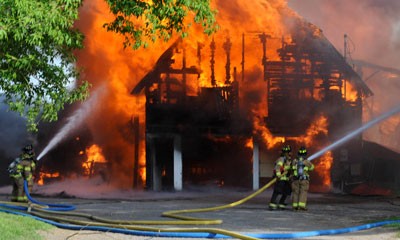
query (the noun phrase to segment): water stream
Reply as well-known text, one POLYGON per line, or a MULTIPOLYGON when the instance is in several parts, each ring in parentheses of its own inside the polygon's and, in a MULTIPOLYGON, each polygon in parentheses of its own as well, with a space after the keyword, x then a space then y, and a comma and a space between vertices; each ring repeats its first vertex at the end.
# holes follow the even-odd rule
POLYGON ((322 155, 326 152, 335 148, 339 146, 352 138, 357 135, 376 124, 400 112, 400 106, 398 106, 398 107, 391 110, 372 120, 365 124, 359 128, 353 131, 336 141, 330 145, 324 148, 313 154, 308 158, 310 161, 322 155))
POLYGON ((104 88, 101 87, 96 89, 91 95, 89 99, 82 104, 80 108, 75 111, 72 116, 68 117, 67 122, 57 133, 49 142, 39 155, 38 154, 37 160, 39 160, 51 150, 55 147, 81 125, 86 118, 88 116, 91 114, 93 107, 96 103, 104 88))

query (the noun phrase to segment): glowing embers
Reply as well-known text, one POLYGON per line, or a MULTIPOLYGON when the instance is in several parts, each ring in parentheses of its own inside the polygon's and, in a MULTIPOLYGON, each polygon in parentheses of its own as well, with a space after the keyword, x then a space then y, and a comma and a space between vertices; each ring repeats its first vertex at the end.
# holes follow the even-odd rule
POLYGON ((87 160, 86 161, 82 163, 82 167, 84 170, 83 174, 86 176, 90 177, 96 174, 104 172, 106 170, 106 166, 105 165, 107 162, 105 158, 102 153, 102 150, 98 145, 94 144, 92 146, 88 147, 85 151, 85 152, 87 156, 87 160))

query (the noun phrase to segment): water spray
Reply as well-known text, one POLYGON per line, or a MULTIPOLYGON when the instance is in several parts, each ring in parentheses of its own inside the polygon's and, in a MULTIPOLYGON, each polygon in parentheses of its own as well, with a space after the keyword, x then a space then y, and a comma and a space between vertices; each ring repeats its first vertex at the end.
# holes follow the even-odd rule
POLYGON ((308 158, 310 161, 322 155, 326 152, 344 143, 355 136, 367 129, 391 116, 396 114, 400 112, 400 107, 397 107, 385 113, 379 117, 374 119, 357 129, 350 133, 328 146, 315 153, 308 158))
POLYGON ((84 120, 91 113, 92 107, 99 97, 103 91, 103 87, 96 89, 89 99, 85 102, 82 105, 78 110, 76 110, 72 116, 68 117, 67 122, 50 141, 40 154, 38 155, 37 159, 38 161, 46 154, 56 146, 64 139, 74 130, 81 125, 84 120))

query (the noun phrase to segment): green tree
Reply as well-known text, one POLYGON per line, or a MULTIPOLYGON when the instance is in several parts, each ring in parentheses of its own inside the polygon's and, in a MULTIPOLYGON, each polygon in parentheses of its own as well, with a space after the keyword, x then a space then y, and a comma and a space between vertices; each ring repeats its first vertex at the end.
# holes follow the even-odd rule
MULTIPOLYGON (((77 82, 79 72, 75 66, 74 51, 83 47, 83 34, 73 27, 74 23, 78 18, 78 12, 83 0, 1 0, 0 5, 0 94, 4 95, 5 102, 9 105, 10 110, 18 112, 27 119, 28 130, 37 132, 37 126, 40 121, 56 121, 58 117, 58 112, 63 109, 65 104, 83 100, 88 96, 89 83, 85 81, 77 82)), ((194 22, 203 26, 205 33, 210 34, 217 29, 215 18, 216 11, 211 9, 209 0, 150 0, 146 1, 134 0, 106 0, 116 18, 113 22, 103 24, 106 29, 123 35, 125 39, 124 46, 131 46, 136 49, 147 45, 149 40, 154 42, 158 39, 168 41, 175 31, 186 37, 189 26, 194 22), (191 14, 193 20, 189 25, 185 22, 191 14)))
POLYGON ((37 125, 40 120, 51 121, 57 120, 57 114, 66 104, 85 99, 88 92, 88 82, 82 82, 79 86, 69 87, 77 79, 78 73, 74 65, 75 60, 73 51, 82 47, 83 35, 72 27, 78 16, 78 9, 81 4, 81 0, 54 0, 50 1, 36 0, 1 0, 0 5, 0 92, 5 96, 5 101, 9 106, 10 110, 15 111, 26 117, 28 130, 37 132, 37 125))
POLYGON ((201 24, 206 34, 210 35, 218 29, 215 18, 216 10, 212 9, 210 5, 210 0, 106 0, 110 7, 111 11, 115 16, 115 20, 104 25, 107 29, 123 35, 125 39, 124 44, 125 47, 130 46, 135 49, 148 45, 149 41, 154 42, 158 39, 168 41, 175 31, 183 37, 187 37, 188 29, 193 23, 201 24), (193 21, 189 22, 184 22, 190 20, 191 15, 193 21))

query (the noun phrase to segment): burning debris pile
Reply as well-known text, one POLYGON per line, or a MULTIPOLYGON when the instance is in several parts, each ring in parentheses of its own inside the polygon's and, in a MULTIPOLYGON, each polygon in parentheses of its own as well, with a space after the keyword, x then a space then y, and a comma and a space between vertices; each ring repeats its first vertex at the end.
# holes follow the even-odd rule
MULTIPOLYGON (((96 87, 105 83, 107 90, 96 105, 95 110, 86 120, 87 132, 78 131, 78 135, 90 135, 90 140, 81 141, 73 140, 68 144, 72 155, 65 156, 61 145, 48 155, 43 173, 54 174, 54 169, 64 168, 57 177, 62 178, 70 177, 74 173, 89 176, 102 173, 105 179, 119 187, 132 187, 156 189, 169 189, 175 185, 175 172, 181 170, 184 184, 198 184, 212 181, 220 185, 251 186, 255 143, 260 150, 260 181, 271 178, 271 166, 283 144, 291 144, 295 149, 305 144, 311 153, 327 145, 345 132, 361 125, 362 99, 373 94, 359 76, 323 35, 321 30, 306 21, 288 8, 285 1, 258 1, 248 4, 244 0, 226 1, 218 0, 214 2, 219 11, 218 22, 221 27, 220 32, 211 37, 204 36, 199 28, 193 27, 187 39, 177 39, 172 43, 157 43, 147 49, 138 50, 122 49, 122 39, 104 30, 101 25, 110 19, 106 5, 100 0, 85 1, 81 14, 81 21, 76 24, 87 36, 85 49, 77 54, 79 65, 84 68, 85 77, 96 87), (87 155, 94 148, 103 157, 95 159, 87 155), (69 167, 61 167, 61 162, 68 163, 69 167), (101 171, 95 167, 101 165, 101 171)), ((343 178, 342 165, 351 158, 357 162, 361 142, 359 138, 338 149, 329 152, 315 161, 316 169, 313 184, 315 190, 328 191, 343 178)))

